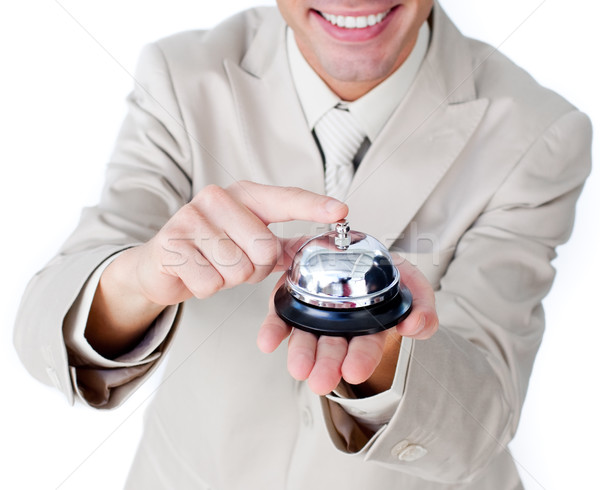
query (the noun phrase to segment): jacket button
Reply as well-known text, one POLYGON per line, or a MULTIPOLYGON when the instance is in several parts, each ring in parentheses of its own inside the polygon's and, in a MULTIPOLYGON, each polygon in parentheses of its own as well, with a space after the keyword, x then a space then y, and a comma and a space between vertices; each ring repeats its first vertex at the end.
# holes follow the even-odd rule
POLYGON ((407 441, 402 441, 392 448, 391 452, 393 456, 397 457, 398 460, 404 462, 412 462, 417 460, 425 456, 428 452, 426 448, 417 444, 412 444, 407 441))

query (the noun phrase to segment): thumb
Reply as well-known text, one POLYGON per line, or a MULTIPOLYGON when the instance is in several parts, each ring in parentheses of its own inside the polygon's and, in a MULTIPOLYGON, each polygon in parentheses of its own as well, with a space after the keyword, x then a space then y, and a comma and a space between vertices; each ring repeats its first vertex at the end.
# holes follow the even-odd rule
POLYGON ((268 313, 259 330, 257 338, 257 345, 262 352, 267 353, 273 352, 281 343, 284 339, 288 337, 292 330, 276 313, 274 303, 274 295, 285 280, 285 274, 280 277, 271 294, 269 301, 269 308, 268 313))

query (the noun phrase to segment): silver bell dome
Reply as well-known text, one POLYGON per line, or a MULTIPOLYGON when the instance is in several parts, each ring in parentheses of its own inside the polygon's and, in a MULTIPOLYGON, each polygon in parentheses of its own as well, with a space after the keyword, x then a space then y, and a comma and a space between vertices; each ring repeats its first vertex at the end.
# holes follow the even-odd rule
POLYGON ((393 264, 389 253, 381 243, 371 236, 355 231, 351 231, 347 221, 336 224, 336 230, 319 235, 307 241, 298 251, 294 258, 286 279, 286 287, 293 297, 307 304, 325 308, 352 308, 370 306, 391 298, 397 293, 400 279, 399 272, 393 264))

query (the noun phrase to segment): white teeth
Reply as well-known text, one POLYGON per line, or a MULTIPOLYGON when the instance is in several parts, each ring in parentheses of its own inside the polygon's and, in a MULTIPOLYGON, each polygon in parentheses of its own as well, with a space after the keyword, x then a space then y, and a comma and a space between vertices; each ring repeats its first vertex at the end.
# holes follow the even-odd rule
POLYGON ((351 29, 369 27, 379 23, 389 14, 390 10, 375 15, 373 14, 366 16, 346 16, 330 14, 322 12, 322 16, 333 25, 344 28, 351 29))

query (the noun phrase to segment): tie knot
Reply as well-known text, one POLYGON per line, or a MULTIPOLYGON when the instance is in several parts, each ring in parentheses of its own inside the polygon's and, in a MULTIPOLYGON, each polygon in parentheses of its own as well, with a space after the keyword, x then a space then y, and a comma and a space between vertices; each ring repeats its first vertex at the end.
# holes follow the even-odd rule
POLYGON ((339 104, 325 113, 315 126, 315 130, 322 146, 329 144, 330 141, 347 148, 356 147, 352 153, 352 157, 366 136, 364 131, 354 116, 345 106, 339 104))

